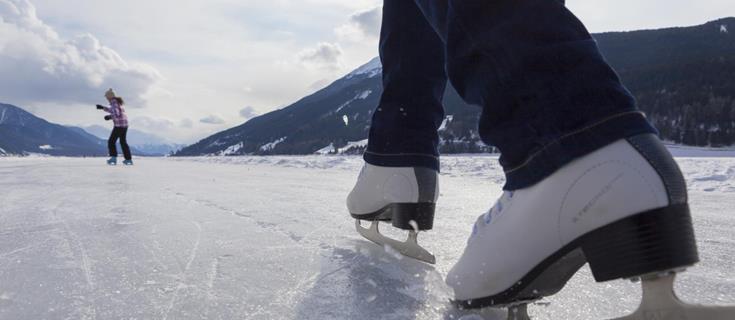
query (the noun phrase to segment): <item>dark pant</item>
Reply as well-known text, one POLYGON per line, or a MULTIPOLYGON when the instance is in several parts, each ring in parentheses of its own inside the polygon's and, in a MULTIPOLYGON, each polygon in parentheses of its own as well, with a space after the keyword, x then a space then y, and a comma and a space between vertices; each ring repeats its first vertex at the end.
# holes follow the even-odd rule
POLYGON ((466 102, 482 108, 478 131, 481 140, 500 149, 500 163, 506 174, 506 190, 525 188, 538 182, 571 161, 619 139, 638 134, 657 132, 637 109, 633 98, 599 52, 596 44, 581 22, 558 0, 391 0, 384 1, 380 48, 380 55, 383 66, 383 94, 373 117, 365 159, 369 163, 382 166, 422 166, 439 170, 438 137, 437 131, 444 117, 442 99, 448 79, 466 102))
POLYGON ((112 157, 117 157, 118 153, 117 152, 116 143, 119 138, 125 160, 131 160, 132 158, 131 152, 126 140, 126 138, 128 127, 114 127, 109 139, 108 138, 108 143, 109 155, 112 157))

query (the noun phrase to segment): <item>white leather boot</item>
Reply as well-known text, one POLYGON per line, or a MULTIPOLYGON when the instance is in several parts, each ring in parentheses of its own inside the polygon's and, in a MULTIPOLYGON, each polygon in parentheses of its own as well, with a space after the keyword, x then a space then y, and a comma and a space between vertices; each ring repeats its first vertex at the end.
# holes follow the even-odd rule
POLYGON ((356 219, 356 230, 366 238, 380 245, 389 245, 399 252, 407 256, 431 263, 435 262, 435 257, 416 243, 417 232, 432 229, 436 202, 439 192, 437 171, 431 169, 419 167, 385 167, 377 166, 366 163, 360 173, 356 184, 347 198, 347 207, 352 217, 356 219), (378 232, 378 221, 391 221, 394 227, 409 231, 408 241, 402 242, 385 237, 378 232), (360 220, 373 222, 369 229, 360 226, 360 220))
POLYGON ((640 135, 615 142, 568 164, 542 181, 528 188, 505 192, 493 207, 477 219, 463 255, 449 273, 446 282, 454 289, 457 305, 466 308, 477 308, 487 306, 512 305, 541 298, 558 292, 580 267, 588 261, 595 279, 601 281, 633 277, 690 266, 698 261, 697 252, 687 201, 686 187, 682 174, 670 154, 654 135, 640 135))

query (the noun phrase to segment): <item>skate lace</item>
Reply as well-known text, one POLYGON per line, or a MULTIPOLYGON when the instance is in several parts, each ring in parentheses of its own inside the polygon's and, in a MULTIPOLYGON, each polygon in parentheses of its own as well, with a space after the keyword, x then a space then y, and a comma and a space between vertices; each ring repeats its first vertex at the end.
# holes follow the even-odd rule
POLYGON ((492 223, 495 219, 497 217, 503 213, 503 212, 509 205, 514 196, 514 191, 505 191, 501 197, 497 200, 496 200, 495 204, 482 215, 478 219, 477 223, 473 224, 472 235, 468 240, 468 241, 474 238, 473 236, 477 234, 480 227, 488 225, 492 223), (482 220, 483 224, 481 226, 479 221, 482 220))
POLYGON ((507 203, 512 199, 514 195, 514 191, 505 191, 501 197, 496 201, 495 205, 490 208, 483 216, 483 220, 486 226, 491 223, 494 215, 496 216, 502 214, 504 208, 506 203, 507 203))

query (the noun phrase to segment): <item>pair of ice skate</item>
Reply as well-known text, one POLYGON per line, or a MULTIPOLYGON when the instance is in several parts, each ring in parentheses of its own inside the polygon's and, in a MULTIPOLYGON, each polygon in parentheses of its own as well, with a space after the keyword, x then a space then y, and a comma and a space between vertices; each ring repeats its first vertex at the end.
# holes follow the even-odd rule
MULTIPOLYGON (((107 164, 112 166, 117 165, 117 157, 111 157, 107 160, 107 164)), ((127 166, 128 165, 133 165, 133 161, 128 159, 127 159, 122 162, 122 164, 127 166)))
MULTIPOLYGON (((735 319, 735 308, 686 305, 674 296, 673 283, 674 275, 699 261, 687 199, 686 183, 674 159, 654 135, 642 135, 618 141, 572 162, 537 184, 521 190, 506 191, 491 209, 477 219, 463 254, 447 276, 446 283, 454 289, 456 305, 461 308, 508 307, 520 308, 520 312, 509 312, 509 318, 524 319, 525 304, 557 293, 584 263, 588 263, 597 282, 619 279, 642 279, 643 299, 638 312, 624 319, 735 319)), ((348 210, 356 220, 357 231, 366 238, 381 245, 388 245, 402 254, 429 263, 435 263, 435 257, 417 243, 417 233, 432 229, 436 201, 438 197, 438 172, 426 168, 382 167, 365 164, 347 201, 348 210), (391 222, 392 226, 409 231, 408 239, 403 242, 383 236, 377 228, 380 221, 391 222), (362 226, 359 221, 371 221, 369 229, 362 226)))

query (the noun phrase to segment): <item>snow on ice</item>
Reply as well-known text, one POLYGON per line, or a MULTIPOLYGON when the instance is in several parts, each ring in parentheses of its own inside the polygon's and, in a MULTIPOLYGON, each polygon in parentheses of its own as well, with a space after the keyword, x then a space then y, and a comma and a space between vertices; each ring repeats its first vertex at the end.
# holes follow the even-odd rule
MULTIPOLYGON (((108 167, 102 158, 0 158, 0 319, 486 319, 505 319, 506 310, 488 309, 476 312, 460 312, 450 306, 451 291, 442 280, 461 252, 477 216, 483 213, 502 192, 503 176, 495 155, 443 156, 442 189, 434 231, 420 234, 421 242, 438 256, 435 266, 396 256, 358 236, 343 204, 362 164, 359 156, 311 156, 158 158, 137 158, 135 167, 108 167)), ((679 150, 679 161, 688 180, 701 263, 680 276, 676 288, 682 298, 692 303, 735 304, 735 217, 735 157, 701 157, 682 155, 687 150, 679 150)), ((533 319, 604 319, 631 313, 639 301, 641 285, 625 281, 596 284, 585 266, 559 294, 529 307, 533 319)), ((385 228, 389 236, 406 234, 385 228)))

